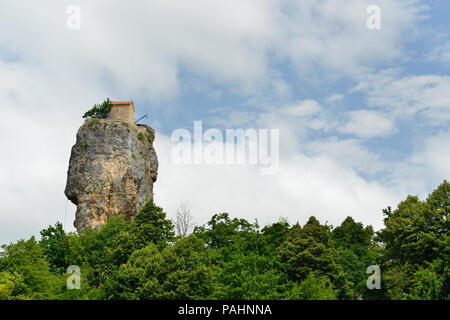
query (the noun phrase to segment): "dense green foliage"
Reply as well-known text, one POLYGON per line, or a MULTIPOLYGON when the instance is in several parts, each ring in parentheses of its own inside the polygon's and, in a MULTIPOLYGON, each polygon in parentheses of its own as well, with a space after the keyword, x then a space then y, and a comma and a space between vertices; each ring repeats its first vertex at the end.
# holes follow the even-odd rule
POLYGON ((260 229, 257 221, 251 223, 243 219, 232 218, 226 213, 213 215, 206 225, 196 227, 191 235, 182 238, 175 237, 173 225, 162 209, 150 202, 145 205, 133 221, 127 221, 120 216, 111 219, 99 231, 87 230, 80 234, 65 233, 60 222, 41 231, 41 241, 31 239, 3 246, 0 255, 0 299, 328 299, 450 299, 450 241, 449 232, 450 185, 446 180, 423 202, 416 197, 409 196, 394 209, 384 209, 384 228, 375 233, 371 226, 365 226, 349 217, 336 227, 321 223, 313 216, 304 225, 296 224, 292 226, 284 219, 260 229), (368 276, 366 270, 369 265, 380 265, 382 278, 381 289, 368 289, 366 283, 368 276), (78 265, 81 271, 81 288, 69 290, 65 284, 69 276, 65 271, 69 265, 78 265))
POLYGON ((102 104, 96 104, 88 111, 83 115, 83 118, 104 119, 108 117, 107 116, 112 107, 112 105, 108 97, 102 104))

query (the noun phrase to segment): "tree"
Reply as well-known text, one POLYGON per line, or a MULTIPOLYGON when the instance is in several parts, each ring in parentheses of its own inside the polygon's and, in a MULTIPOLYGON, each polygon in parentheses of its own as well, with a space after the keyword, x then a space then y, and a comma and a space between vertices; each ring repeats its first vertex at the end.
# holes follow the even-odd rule
POLYGON ((425 268, 421 267, 415 272, 410 290, 409 299, 418 300, 436 300, 441 298, 441 294, 443 285, 443 279, 438 272, 439 268, 436 261, 436 263, 432 264, 425 268))
POLYGON ((286 240, 289 235, 289 223, 284 219, 280 219, 279 221, 269 226, 265 226, 262 230, 263 235, 265 236, 268 242, 272 244, 276 247, 278 247, 286 240))
POLYGON ((358 298, 362 296, 364 299, 377 297, 378 291, 368 290, 366 283, 368 275, 366 272, 368 266, 376 264, 378 255, 380 248, 373 242, 374 232, 372 226, 368 226, 364 227, 362 223, 355 222, 353 218, 347 217, 340 225, 332 230, 331 235, 339 257, 338 261, 345 273, 345 277, 352 288, 354 292, 354 298, 358 298))
POLYGON ((87 118, 102 119, 107 118, 108 114, 110 111, 112 107, 112 105, 108 97, 102 104, 96 104, 88 111, 83 115, 83 118, 87 118))
POLYGON ((319 221, 314 217, 310 217, 308 221, 301 230, 291 235, 279 248, 279 253, 281 260, 287 264, 288 268, 288 273, 292 280, 304 280, 313 271, 317 272, 321 275, 328 275, 337 273, 337 253, 332 246, 330 237, 325 226, 320 225, 319 221))
POLYGON ((227 248, 215 253, 214 260, 218 265, 216 276, 217 284, 213 294, 214 298, 221 299, 249 299, 253 300, 260 299, 278 299, 282 297, 282 293, 286 290, 287 277, 282 268, 281 264, 276 255, 260 253, 242 250, 242 248, 236 245, 231 248, 227 248))
POLYGON ((121 266, 111 279, 107 280, 104 288, 106 299, 204 299, 209 297, 213 288, 213 270, 210 265, 209 257, 205 248, 204 242, 193 235, 178 240, 175 245, 166 247, 162 252, 152 243, 134 252, 127 263, 121 266))
POLYGON ((390 207, 382 211, 387 216, 384 220, 386 227, 379 232, 379 239, 385 243, 386 247, 384 252, 386 261, 392 260, 394 262, 401 264, 409 263, 420 265, 426 262, 431 262, 436 259, 445 247, 446 237, 449 228, 448 219, 448 215, 450 211, 450 186, 445 180, 428 198, 425 202, 421 201, 415 196, 408 196, 406 200, 402 201, 393 212, 390 207))
POLYGON ((230 218, 228 213, 214 214, 208 223, 209 229, 204 226, 194 228, 194 234, 203 239, 210 248, 217 249, 231 244, 235 241, 239 241, 243 238, 245 238, 256 232, 256 224, 252 224, 244 219, 230 218))
POLYGON ((164 249, 162 253, 164 260, 161 281, 163 292, 161 298, 166 299, 206 299, 213 293, 213 280, 214 270, 211 264, 211 259, 203 241, 194 235, 190 235, 177 241, 174 246, 170 246, 164 249))
POLYGON ((177 236, 181 237, 185 237, 192 226, 193 218, 190 213, 190 208, 187 202, 180 204, 181 205, 177 208, 177 212, 176 217, 174 223, 177 235, 177 236))
POLYGON ((134 252, 127 263, 123 265, 115 272, 111 278, 107 279, 103 289, 105 299, 138 300, 139 299, 156 299, 160 297, 162 291, 160 283, 158 279, 163 270, 163 259, 162 255, 154 243, 150 243, 145 247, 134 252))
POLYGON ((372 239, 374 235, 374 231, 372 226, 366 226, 365 228, 361 222, 356 223, 352 217, 347 217, 341 224, 341 225, 332 230, 332 237, 339 245, 365 248, 369 247, 372 243, 372 239))
POLYGON ((442 287, 440 295, 441 299, 443 299, 450 300, 450 234, 447 235, 446 247, 444 251, 442 253, 440 260, 439 260, 442 272, 442 287))
POLYGON ((166 246, 168 242, 173 241, 175 235, 173 230, 174 228, 173 223, 168 219, 166 219, 166 214, 163 209, 155 205, 152 200, 148 201, 136 216, 132 225, 131 232, 135 234, 138 242, 143 246, 152 243, 156 244, 158 247, 162 248, 166 246))
POLYGON ((291 290, 287 294, 287 299, 294 300, 337 300, 337 290, 335 290, 333 285, 328 278, 324 276, 320 277, 315 276, 314 273, 310 273, 300 284, 295 284, 291 290))
POLYGON ((84 281, 86 281, 94 288, 98 288, 117 266, 112 263, 111 252, 115 248, 117 235, 122 232, 126 232, 130 227, 130 222, 126 221, 123 216, 111 217, 98 231, 89 228, 80 233, 79 236, 74 236, 69 238, 70 257, 67 260, 68 265, 77 265, 81 267, 84 281))
POLYGON ((426 213, 426 220, 430 223, 429 230, 437 233, 446 235, 450 229, 450 183, 445 179, 442 184, 437 187, 427 198, 426 201, 428 205, 428 209, 426 213))
POLYGON ((44 258, 44 251, 36 241, 33 236, 27 241, 21 240, 14 244, 6 245, 1 246, 4 252, 0 252, 0 283, 4 294, 9 295, 8 299, 24 298, 35 299, 54 299, 57 292, 58 284, 62 279, 50 272, 48 263, 44 258))
POLYGON ((25 283, 22 275, 16 272, 2 271, 4 272, 0 272, 0 300, 27 300, 32 298, 26 294, 27 287, 25 283))
POLYGON ((447 282, 448 266, 445 262, 449 259, 447 250, 449 226, 448 217, 450 210, 450 184, 445 180, 438 188, 431 193, 425 201, 421 201, 415 196, 409 196, 397 206, 397 209, 393 210, 389 207, 383 211, 385 215, 385 228, 378 233, 377 240, 381 241, 384 246, 382 254, 382 262, 386 277, 387 297, 393 299, 431 299, 447 297, 449 293, 447 282))
POLYGON ((57 222, 54 227, 50 225, 47 229, 43 229, 40 233, 42 237, 39 243, 44 250, 45 253, 50 264, 50 270, 56 274, 60 274, 64 272, 68 265, 67 262, 68 256, 70 255, 69 244, 69 239, 66 234, 61 223, 57 222))
POLYGON ((325 276, 330 279, 335 286, 339 289, 339 298, 349 298, 353 293, 349 291, 349 282, 345 279, 343 269, 338 263, 338 254, 332 243, 328 226, 320 224, 316 218, 312 216, 305 225, 301 229, 297 227, 288 239, 280 246, 278 251, 281 261, 287 265, 287 273, 292 281, 300 282, 306 279, 312 271, 319 277, 325 276))

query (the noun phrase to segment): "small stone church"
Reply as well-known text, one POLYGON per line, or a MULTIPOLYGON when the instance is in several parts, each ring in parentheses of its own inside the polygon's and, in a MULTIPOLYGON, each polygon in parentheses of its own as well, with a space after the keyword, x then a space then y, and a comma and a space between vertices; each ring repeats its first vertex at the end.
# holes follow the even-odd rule
POLYGON ((135 110, 133 101, 111 101, 112 107, 107 117, 107 119, 113 120, 117 120, 132 123, 134 123, 134 114, 135 110))

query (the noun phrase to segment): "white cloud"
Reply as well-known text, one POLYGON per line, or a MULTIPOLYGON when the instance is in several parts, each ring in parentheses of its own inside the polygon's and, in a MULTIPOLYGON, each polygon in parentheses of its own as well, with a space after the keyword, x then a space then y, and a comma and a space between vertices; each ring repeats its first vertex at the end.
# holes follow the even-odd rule
POLYGON ((355 87, 352 91, 364 91, 368 96, 367 100, 370 107, 374 107, 381 108, 389 112, 394 117, 398 117, 417 116, 425 120, 431 125, 442 125, 450 122, 450 97, 448 93, 450 90, 450 76, 429 75, 411 76, 402 77, 397 70, 386 70, 377 74, 369 76, 355 87))
POLYGON ((334 103, 340 101, 342 101, 345 97, 345 95, 339 94, 334 94, 332 95, 326 99, 326 103, 334 103))
POLYGON ((348 139, 340 140, 336 137, 330 137, 328 138, 309 142, 306 146, 306 153, 314 157, 318 156, 331 159, 343 167, 354 170, 360 174, 372 176, 387 169, 386 168, 390 165, 382 160, 379 155, 369 151, 361 145, 361 141, 354 139, 348 139))
POLYGON ((420 1, 411 0, 401 1, 380 0, 376 3, 381 9, 382 29, 374 31, 367 29, 366 22, 368 16, 365 11, 369 5, 373 5, 373 1, 359 0, 354 1, 342 0, 332 1, 299 1, 287 4, 289 13, 281 17, 285 25, 281 47, 285 48, 284 53, 303 71, 323 79, 327 75, 317 70, 329 70, 352 76, 360 76, 368 73, 370 69, 381 63, 403 58, 405 53, 402 49, 405 42, 405 31, 412 37, 418 31, 417 26, 421 14, 426 8, 420 5, 420 1))
POLYGON ((429 54, 427 59, 434 61, 439 61, 445 63, 446 63, 450 62, 450 41, 446 41, 446 42, 441 43, 433 48, 429 54))
POLYGON ((67 30, 66 25, 66 7, 73 3, 28 2, 26 10, 13 1, 1 4, 4 8, 0 13, 0 38, 3 44, 13 44, 12 48, 20 54, 21 59, 37 61, 56 72, 61 72, 86 81, 103 81, 114 86, 116 92, 127 97, 132 93, 150 99, 168 98, 177 93, 179 69, 210 77, 212 81, 233 83, 245 91, 258 83, 260 79, 266 79, 266 53, 274 28, 272 18, 275 2, 270 0, 252 0, 233 3, 198 0, 186 1, 167 1, 158 0, 150 2, 132 1, 125 3, 118 1, 78 1, 77 5, 81 8, 81 30, 67 30))
POLYGON ((363 138, 370 138, 380 136, 386 136, 393 133, 395 129, 393 121, 386 116, 374 111, 366 110, 359 110, 357 111, 348 112, 349 119, 347 123, 339 128, 338 127, 338 131, 342 133, 353 134, 363 138))
POLYGON ((289 94, 290 88, 278 75, 269 61, 269 55, 278 59, 286 59, 298 66, 304 76, 307 69, 313 73, 304 80, 313 81, 316 77, 312 68, 321 68, 332 73, 337 71, 347 75, 360 74, 381 61, 389 60, 399 56, 404 41, 402 32, 413 29, 421 11, 417 1, 409 0, 390 1, 380 0, 378 4, 382 7, 383 29, 378 32, 372 32, 366 28, 366 8, 372 2, 364 0, 307 1, 295 2, 279 0, 249 0, 230 3, 225 1, 213 2, 208 0, 174 1, 157 0, 148 2, 136 1, 84 1, 76 2, 81 9, 81 30, 68 30, 66 25, 68 1, 61 1, 56 4, 50 1, 26 2, 26 10, 15 1, 3 1, 0 13, 0 46, 5 46, 24 61, 29 61, 45 66, 47 71, 62 76, 69 76, 80 81, 101 83, 112 86, 118 95, 148 98, 154 100, 171 98, 178 93, 180 70, 207 77, 213 82, 231 84, 240 92, 248 93, 257 91, 266 85, 272 86, 273 92, 282 96, 289 94))
POLYGON ((305 100, 298 104, 298 105, 286 107, 280 110, 281 113, 286 115, 289 116, 296 117, 300 117, 309 116, 317 113, 323 110, 321 106, 314 100, 305 100))
MULTIPOLYGON (((388 205, 394 206, 403 195, 373 182, 369 183, 360 177, 347 163, 333 159, 328 153, 318 152, 314 155, 307 156, 299 152, 281 159, 280 169, 276 175, 268 176, 260 175, 258 166, 240 165, 229 166, 211 165, 176 165, 172 163, 170 156, 172 144, 168 137, 158 134, 155 143, 160 162, 160 168, 158 180, 155 186, 155 198, 158 204, 164 207, 173 216, 179 203, 190 201, 193 215, 198 223, 205 223, 214 213, 227 212, 233 216, 242 217, 252 221, 257 218, 262 225, 275 222, 281 216, 288 217, 291 222, 299 221, 303 223, 313 214, 323 222, 328 221, 334 225, 338 224, 349 215, 366 223, 370 223, 379 228, 382 224, 382 209, 388 205)), ((360 160, 366 160, 372 157, 358 150, 360 160)), ((348 150, 355 147, 350 145, 350 148, 343 146, 348 150)), ((341 152, 336 158, 344 156, 341 152)))
POLYGON ((450 181, 450 132, 448 131, 440 131, 439 133, 425 137, 421 143, 417 143, 412 151, 411 155, 407 156, 401 161, 397 161, 390 164, 391 168, 390 173, 384 184, 389 185, 393 188, 404 194, 408 193, 418 196, 423 199, 445 179, 450 181))
POLYGON ((222 117, 213 119, 211 122, 213 124, 218 125, 225 128, 233 128, 246 127, 250 122, 254 121, 257 116, 255 112, 241 111, 230 111, 232 112, 228 112, 226 117, 222 117))
MULTIPOLYGON (((100 90, 83 90, 83 95, 73 94, 80 91, 77 82, 67 81, 58 83, 59 79, 54 79, 38 68, 20 64, 6 64, 0 61, 0 103, 2 115, 0 119, 0 146, 2 153, 0 160, 0 188, 2 195, 2 206, 0 210, 0 242, 11 241, 38 234, 41 229, 57 221, 64 222, 65 217, 66 199, 63 193, 71 148, 75 140, 75 134, 82 121, 80 115, 90 102, 105 94, 100 90)), ((68 205, 67 228, 72 231, 73 214, 74 210, 73 205, 68 205)))
POLYGON ((412 162, 418 165, 427 167, 427 171, 428 173, 434 181, 438 181, 444 178, 449 179, 450 177, 450 131, 442 131, 435 135, 427 138, 426 138, 423 146, 416 151, 412 158, 412 162))
POLYGON ((282 106, 272 106, 266 110, 254 111, 234 111, 230 108, 226 108, 214 113, 214 117, 210 122, 225 128, 256 126, 260 128, 284 128, 284 135, 291 134, 305 136, 309 129, 316 130, 327 130, 335 126, 336 123, 321 105, 316 101, 311 99, 307 99, 292 105, 282 106))

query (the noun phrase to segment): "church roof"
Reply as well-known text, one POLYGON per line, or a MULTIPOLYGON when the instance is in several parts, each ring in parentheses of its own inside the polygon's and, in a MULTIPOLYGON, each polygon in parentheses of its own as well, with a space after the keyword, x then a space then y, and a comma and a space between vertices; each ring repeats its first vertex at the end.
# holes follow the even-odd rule
POLYGON ((133 108, 133 112, 134 110, 134 105, 133 101, 111 101, 109 102, 113 105, 131 105, 133 108))

